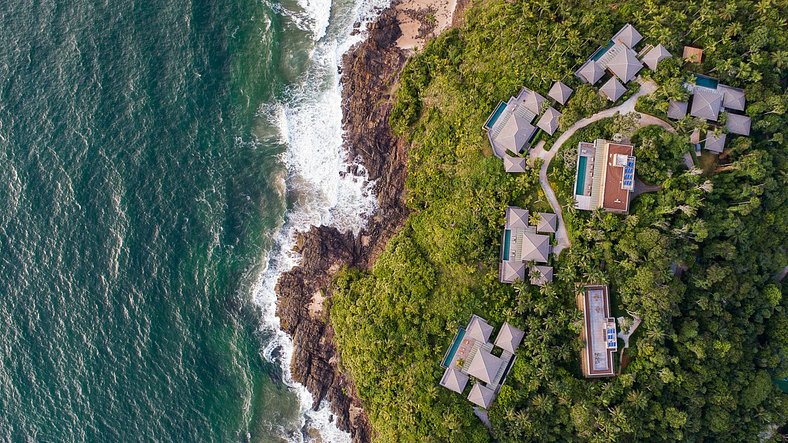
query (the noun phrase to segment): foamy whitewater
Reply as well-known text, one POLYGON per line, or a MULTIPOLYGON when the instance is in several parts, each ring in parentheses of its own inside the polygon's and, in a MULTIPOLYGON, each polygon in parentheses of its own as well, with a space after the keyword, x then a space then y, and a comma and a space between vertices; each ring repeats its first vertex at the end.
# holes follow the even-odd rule
POLYGON ((255 291, 254 299, 261 309, 263 320, 262 328, 274 334, 264 353, 265 358, 282 366, 283 382, 299 396, 302 414, 302 432, 295 441, 304 441, 307 429, 316 428, 324 442, 350 442, 350 435, 338 429, 328 404, 324 401, 316 411, 312 410, 312 397, 305 387, 292 379, 290 364, 293 352, 293 341, 281 328, 276 312, 277 299, 274 289, 279 276, 299 263, 300 258, 293 250, 296 234, 313 226, 332 226, 344 232, 351 231, 356 233, 365 226, 367 219, 377 207, 372 185, 360 165, 361 176, 341 173, 347 170, 347 152, 343 146, 341 92, 337 70, 343 54, 354 44, 364 38, 363 32, 351 37, 354 24, 359 22, 362 30, 389 4, 389 0, 362 0, 347 4, 332 4, 331 0, 299 0, 297 12, 280 6, 275 10, 293 21, 301 29, 311 32, 315 43, 311 56, 311 66, 296 87, 289 91, 288 99, 278 106, 261 109, 261 116, 275 123, 280 130, 280 137, 288 148, 281 158, 288 172, 280 187, 286 195, 298 195, 298 201, 286 215, 255 291))

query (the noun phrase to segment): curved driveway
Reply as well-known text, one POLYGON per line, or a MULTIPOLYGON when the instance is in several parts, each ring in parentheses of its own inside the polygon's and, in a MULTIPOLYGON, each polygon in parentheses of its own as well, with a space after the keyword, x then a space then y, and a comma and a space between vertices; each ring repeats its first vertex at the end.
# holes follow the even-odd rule
MULTIPOLYGON (((556 233, 557 244, 554 249, 554 253, 557 257, 563 249, 568 248, 571 244, 565 226, 561 207, 552 188, 549 183, 547 176, 547 172, 550 163, 565 142, 574 135, 576 131, 602 119, 611 117, 618 113, 623 114, 635 112, 635 103, 640 96, 649 94, 657 90, 657 85, 651 81, 638 78, 641 87, 639 91, 633 95, 620 105, 604 110, 578 121, 560 135, 549 150, 544 150, 544 144, 538 145, 529 153, 532 163, 537 158, 544 160, 539 172, 539 181, 546 196, 558 219, 558 229, 556 233)), ((669 131, 675 132, 674 128, 667 122, 651 115, 637 112, 640 117, 638 122, 639 126, 659 125, 669 131)))

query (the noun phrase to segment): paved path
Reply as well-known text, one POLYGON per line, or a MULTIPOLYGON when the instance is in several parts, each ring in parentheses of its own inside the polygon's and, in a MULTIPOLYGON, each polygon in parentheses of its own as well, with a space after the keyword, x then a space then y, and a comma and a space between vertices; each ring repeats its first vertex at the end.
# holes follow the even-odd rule
MULTIPOLYGON (((565 142, 574 135, 576 131, 602 119, 612 117, 617 113, 624 114, 635 111, 635 103, 640 96, 649 94, 657 90, 657 85, 653 82, 638 77, 637 81, 641 84, 640 90, 618 106, 604 110, 578 121, 561 134, 549 150, 544 150, 544 144, 538 144, 529 154, 529 159, 532 165, 538 157, 543 160, 539 173, 540 183, 545 194, 558 219, 558 229, 556 233, 557 244, 554 249, 554 253, 557 257, 563 249, 568 248, 571 244, 564 223, 562 209, 548 180, 547 173, 550 163, 565 142)), ((658 125, 675 134, 675 129, 667 122, 649 114, 637 113, 640 117, 638 126, 658 125)))

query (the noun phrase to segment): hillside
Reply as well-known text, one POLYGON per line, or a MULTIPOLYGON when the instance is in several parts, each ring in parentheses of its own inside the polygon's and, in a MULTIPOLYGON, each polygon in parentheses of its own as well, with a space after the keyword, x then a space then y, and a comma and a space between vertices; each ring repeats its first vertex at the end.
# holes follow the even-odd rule
MULTIPOLYGON (((737 1, 691 5, 676 1, 621 1, 612 9, 583 2, 514 2, 492 0, 473 3, 460 27, 444 33, 408 62, 401 75, 390 124, 409 144, 405 200, 411 212, 405 226, 390 240, 370 271, 348 268, 336 279, 330 317, 344 370, 353 379, 377 441, 675 441, 753 441, 772 424, 785 424, 788 402, 771 380, 788 376, 788 319, 782 285, 773 279, 788 262, 785 246, 788 221, 785 129, 787 44, 785 30, 786 11, 769 2, 737 1), (686 134, 673 135, 655 126, 631 131, 641 178, 662 189, 634 199, 628 216, 576 211, 568 205, 574 172, 569 142, 550 165, 549 177, 563 205, 571 243, 555 264, 555 282, 541 289, 530 285, 507 286, 497 282, 498 252, 505 208, 511 204, 534 210, 549 210, 534 167, 523 174, 507 174, 492 153, 481 126, 493 108, 525 85, 545 93, 555 80, 564 80, 577 90, 561 125, 609 105, 571 75, 587 57, 627 21, 675 55, 688 43, 705 49, 704 63, 696 68, 746 92, 753 125, 750 139, 736 143, 704 170, 687 170, 682 161, 686 134), (457 329, 474 312, 497 324, 508 321, 526 332, 516 364, 489 413, 493 430, 487 431, 464 398, 439 387, 441 357, 457 329), (592 381, 581 378, 578 364, 580 313, 575 306, 576 282, 607 282, 613 296, 614 313, 636 312, 644 319, 627 352, 629 363, 618 377, 592 381)), ((591 124, 573 137, 587 140, 626 131, 626 118, 616 117, 591 124)))

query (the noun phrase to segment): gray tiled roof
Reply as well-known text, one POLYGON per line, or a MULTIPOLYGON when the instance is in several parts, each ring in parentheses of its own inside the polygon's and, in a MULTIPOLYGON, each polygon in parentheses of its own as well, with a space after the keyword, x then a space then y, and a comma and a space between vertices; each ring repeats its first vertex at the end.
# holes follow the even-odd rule
POLYGON ((551 136, 559 126, 559 119, 562 114, 558 111, 552 107, 549 107, 541 117, 537 123, 537 127, 538 127, 546 132, 551 136))
POLYGON ((468 397, 468 400, 477 405, 485 409, 488 409, 492 403, 495 397, 494 391, 487 387, 479 383, 473 385, 468 397))
POLYGON ((513 112, 499 132, 495 136, 495 142, 505 149, 516 153, 521 151, 521 150, 535 130, 533 126, 517 113, 513 112))
POLYGON ((488 341, 493 329, 483 318, 474 315, 471 319, 466 332, 468 336, 480 342, 485 343, 488 341))
POLYGON ((526 108, 534 114, 538 116, 541 112, 541 108, 542 104, 545 100, 543 96, 533 90, 525 89, 525 94, 520 94, 524 97, 522 102, 526 108))
POLYGON ((619 50, 608 63, 607 66, 623 83, 627 83, 633 79, 643 65, 637 58, 636 54, 631 49, 623 48, 625 50, 619 50))
POLYGON ((685 117, 687 112, 688 103, 674 100, 670 100, 669 103, 667 113, 667 117, 675 120, 679 120, 685 117))
POLYGON ((492 382, 503 363, 502 359, 483 349, 479 349, 474 356, 468 369, 468 374, 487 383, 492 383, 492 382))
POLYGON ((723 107, 734 110, 744 111, 746 103, 745 94, 743 90, 725 85, 719 85, 718 89, 723 95, 723 107))
POLYGON ((499 279, 501 283, 513 283, 516 281, 524 281, 525 277, 525 265, 523 262, 513 261, 501 261, 500 266, 499 279))
POLYGON ((550 251, 549 236, 527 232, 523 234, 522 255, 523 261, 533 261, 547 263, 550 251))
POLYGON ((445 387, 450 390, 457 393, 462 393, 469 379, 468 375, 463 373, 455 368, 449 367, 451 368, 447 368, 440 382, 440 385, 445 387))
POLYGON ((504 168, 506 172, 515 173, 520 173, 525 172, 526 166, 526 159, 522 157, 515 157, 505 154, 503 158, 504 168))
POLYGON ((570 96, 572 94, 573 90, 562 82, 557 80, 553 85, 548 93, 549 96, 562 105, 564 105, 570 96))
POLYGON ((652 70, 657 70, 658 62, 664 59, 669 58, 672 56, 666 49, 663 45, 659 44, 653 48, 643 57, 642 61, 652 70))
POLYGON ((523 228, 528 228, 529 211, 525 209, 514 206, 509 206, 506 210, 506 229, 523 228))
POLYGON ((626 91, 626 88, 620 83, 616 77, 612 77, 599 89, 610 101, 614 102, 620 98, 626 91))
POLYGON ((519 347, 524 335, 523 331, 511 325, 505 321, 495 340, 495 345, 503 349, 512 353, 519 347))
POLYGON ((726 138, 726 134, 722 133, 719 137, 715 137, 711 132, 707 132, 706 137, 706 141, 704 147, 707 150, 717 153, 722 153, 724 149, 724 146, 726 138))
POLYGON ((642 39, 642 35, 630 24, 628 23, 621 28, 614 36, 612 40, 618 42, 625 44, 627 47, 632 48, 642 39))
POLYGON ((690 114, 693 116, 704 119, 714 121, 718 119, 720 109, 723 97, 714 91, 706 88, 700 88, 696 87, 694 90, 690 114))
POLYGON ((593 85, 599 81, 603 77, 604 73, 604 68, 602 67, 593 60, 589 60, 575 73, 583 80, 593 85))
POLYGON ((547 213, 539 212, 539 221, 537 225, 537 232, 544 233, 555 233, 557 228, 557 218, 556 214, 552 213, 547 213))
POLYGON ((737 114, 727 113, 726 127, 729 133, 730 133, 748 136, 750 134, 751 122, 750 117, 742 115, 737 114))
POLYGON ((530 283, 535 285, 542 286, 548 282, 553 282, 553 268, 548 266, 534 266, 534 271, 538 271, 530 273, 530 283))

